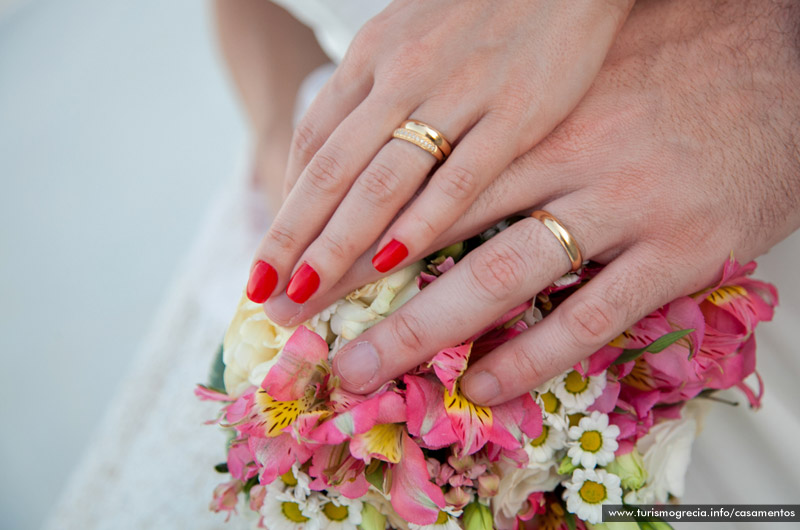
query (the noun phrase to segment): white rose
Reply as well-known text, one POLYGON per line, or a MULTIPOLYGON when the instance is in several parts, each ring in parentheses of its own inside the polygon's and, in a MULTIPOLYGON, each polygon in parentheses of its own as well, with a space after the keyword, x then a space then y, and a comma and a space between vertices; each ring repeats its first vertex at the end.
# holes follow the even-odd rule
POLYGON ((337 336, 349 341, 353 339, 362 333, 367 329, 385 317, 358 302, 348 300, 339 305, 331 317, 330 322, 331 331, 337 336))
POLYGON ((501 530, 513 528, 518 513, 522 508, 528 497, 531 493, 539 491, 552 491, 559 483, 561 479, 554 465, 544 465, 530 464, 525 468, 517 468, 510 464, 503 464, 501 468, 501 476, 497 495, 492 498, 492 506, 494 515, 495 527, 501 530))
POLYGON ((224 382, 227 393, 233 397, 238 397, 251 385, 260 385, 270 366, 270 362, 288 341, 295 328, 285 328, 274 323, 264 314, 262 305, 251 302, 247 297, 243 296, 232 321, 226 333, 223 344, 224 382))
POLYGON ((648 433, 637 442, 636 448, 641 454, 648 477, 644 486, 638 490, 629 492, 625 497, 625 502, 632 504, 666 503, 669 493, 679 498, 684 494, 686 473, 690 462, 692 444, 700 430, 704 416, 708 410, 708 404, 693 400, 686 404, 681 412, 681 418, 664 421, 653 426, 648 433))
POLYGON ((354 291, 347 296, 347 300, 354 302, 359 302, 378 315, 384 316, 394 311, 419 291, 415 280, 424 267, 424 263, 420 261, 412 264, 407 267, 377 281, 366 285, 354 291))

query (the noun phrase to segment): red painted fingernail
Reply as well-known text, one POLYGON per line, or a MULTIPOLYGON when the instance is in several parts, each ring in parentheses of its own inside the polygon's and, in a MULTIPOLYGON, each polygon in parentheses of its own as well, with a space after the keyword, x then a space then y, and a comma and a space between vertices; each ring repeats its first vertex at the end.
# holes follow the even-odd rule
POLYGON ((379 272, 384 273, 392 269, 405 259, 408 255, 408 250, 406 246, 394 238, 388 243, 372 258, 372 264, 379 272))
POLYGON ((259 259, 253 267, 251 271, 246 290, 247 296, 253 303, 264 303, 269 297, 277 284, 278 278, 277 271, 269 264, 259 259))
POLYGON ((300 304, 305 303, 314 293, 318 288, 320 284, 320 278, 317 272, 307 263, 303 263, 290 280, 286 290, 287 296, 294 302, 300 304))

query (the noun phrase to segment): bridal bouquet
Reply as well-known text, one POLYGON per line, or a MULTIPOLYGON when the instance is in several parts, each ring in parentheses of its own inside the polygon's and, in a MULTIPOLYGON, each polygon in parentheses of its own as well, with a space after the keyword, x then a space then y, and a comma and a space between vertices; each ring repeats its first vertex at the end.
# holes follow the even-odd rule
POLYGON ((469 340, 439 352, 429 361, 366 396, 343 391, 329 364, 339 348, 388 315, 455 264, 461 256, 493 234, 486 233, 357 290, 297 328, 288 329, 270 322, 260 306, 243 297, 226 335, 210 385, 197 387, 197 396, 222 404, 217 423, 230 433, 226 462, 216 467, 231 478, 214 489, 212 511, 248 512, 254 526, 271 530, 364 529, 573 529, 613 527, 614 523, 601 523, 602 504, 663 503, 682 494, 692 441, 699 430, 705 407, 714 391, 738 386, 754 408, 760 404, 761 382, 755 392, 743 380, 755 372, 755 328, 758 322, 771 319, 778 297, 774 286, 749 278, 756 264, 741 266, 730 258, 720 283, 694 295, 680 298, 651 313, 582 363, 526 394, 499 406, 483 407, 466 400, 458 385, 471 357, 483 354, 534 325, 602 268, 588 261, 578 273, 570 273, 469 340))

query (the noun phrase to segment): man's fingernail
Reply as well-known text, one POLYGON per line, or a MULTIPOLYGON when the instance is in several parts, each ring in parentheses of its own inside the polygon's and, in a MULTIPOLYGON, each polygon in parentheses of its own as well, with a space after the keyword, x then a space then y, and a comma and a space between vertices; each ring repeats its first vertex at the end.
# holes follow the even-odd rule
POLYGON ((246 292, 249 299, 255 303, 264 303, 269 297, 277 284, 278 278, 277 271, 269 264, 262 260, 258 260, 254 265, 251 270, 246 292))
POLYGON ((294 320, 302 312, 303 306, 292 301, 288 297, 285 293, 281 293, 280 295, 272 298, 265 305, 265 311, 268 317, 276 323, 285 326, 291 326, 295 324, 294 320))
POLYGON ((387 272, 396 266, 408 256, 408 249, 404 244, 393 238, 389 243, 382 248, 372 259, 372 263, 375 269, 382 273, 387 272))
POLYGON ((471 401, 480 404, 486 404, 490 402, 500 394, 500 387, 498 379, 492 373, 485 371, 481 371, 473 375, 467 375, 462 383, 464 392, 471 401))
POLYGON ((306 302, 314 293, 318 288, 320 284, 320 278, 317 272, 307 263, 303 263, 299 269, 295 273, 290 280, 286 290, 287 296, 293 301, 299 304, 306 302))
POLYGON ((380 360, 377 352, 370 342, 363 341, 348 346, 344 349, 335 357, 336 361, 337 372, 342 379, 353 387, 359 388, 364 386, 370 382, 376 375, 380 366, 380 360))

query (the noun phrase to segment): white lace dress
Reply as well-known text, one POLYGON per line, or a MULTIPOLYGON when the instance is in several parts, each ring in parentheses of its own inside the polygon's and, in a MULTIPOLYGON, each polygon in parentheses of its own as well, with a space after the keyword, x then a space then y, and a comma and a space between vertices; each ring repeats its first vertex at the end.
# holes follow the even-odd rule
MULTIPOLYGON (((270 221, 257 196, 246 187, 242 172, 213 207, 159 313, 158 321, 145 341, 132 370, 110 404, 108 412, 83 461, 78 466, 48 523, 47 528, 92 529, 222 529, 224 516, 207 511, 212 490, 220 478, 211 467, 224 459, 225 436, 219 429, 202 424, 215 415, 216 405, 198 401, 193 395, 194 384, 205 381, 210 363, 240 296, 254 248, 270 221)), ((797 503, 800 488, 800 355, 797 344, 800 339, 800 282, 797 277, 800 260, 800 231, 761 258, 757 277, 776 283, 782 299, 774 320, 758 329, 758 368, 767 387, 762 410, 754 412, 734 392, 727 395, 742 403, 737 407, 716 404, 707 417, 705 427, 694 446, 683 501, 687 503, 797 503)), ((288 10, 315 30, 319 41, 335 62, 341 59, 357 29, 386 4, 377 0, 280 0, 288 10)), ((301 99, 307 102, 329 73, 329 68, 313 75, 301 99)), ((223 528, 249 528, 249 522, 236 517, 223 528)), ((741 524, 724 527, 744 529, 759 526, 741 524)), ((676 523, 675 528, 691 528, 699 525, 676 523)))

